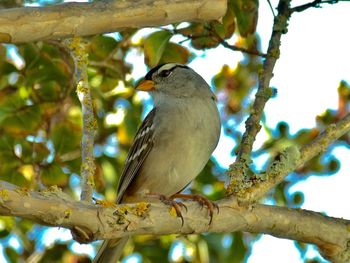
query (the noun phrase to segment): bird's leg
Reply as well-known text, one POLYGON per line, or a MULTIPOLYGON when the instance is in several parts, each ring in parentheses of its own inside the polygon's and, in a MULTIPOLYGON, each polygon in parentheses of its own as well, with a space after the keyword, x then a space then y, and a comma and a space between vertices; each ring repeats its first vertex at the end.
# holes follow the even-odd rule
POLYGON ((211 225, 213 216, 214 209, 218 210, 217 211, 217 213, 219 213, 219 209, 218 205, 205 197, 200 195, 194 194, 184 194, 178 193, 173 195, 169 198, 174 199, 178 198, 185 199, 190 199, 194 201, 197 201, 201 206, 203 209, 203 206, 206 206, 209 212, 210 219, 209 224, 210 225, 211 225))
POLYGON ((181 208, 185 208, 187 212, 187 207, 181 202, 175 201, 174 198, 170 197, 170 198, 164 195, 158 194, 154 194, 148 193, 150 194, 146 194, 146 196, 152 198, 156 198, 166 205, 171 206, 171 208, 173 208, 176 214, 176 216, 181 218, 182 226, 184 225, 184 219, 182 215, 181 208))

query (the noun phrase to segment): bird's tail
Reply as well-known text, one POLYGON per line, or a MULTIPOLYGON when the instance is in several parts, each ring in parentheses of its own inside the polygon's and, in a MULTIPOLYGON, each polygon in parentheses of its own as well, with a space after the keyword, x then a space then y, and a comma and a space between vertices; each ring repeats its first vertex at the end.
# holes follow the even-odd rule
POLYGON ((105 240, 102 244, 98 252, 93 261, 93 263, 117 263, 118 259, 122 256, 123 249, 127 242, 129 238, 128 236, 119 239, 105 240))

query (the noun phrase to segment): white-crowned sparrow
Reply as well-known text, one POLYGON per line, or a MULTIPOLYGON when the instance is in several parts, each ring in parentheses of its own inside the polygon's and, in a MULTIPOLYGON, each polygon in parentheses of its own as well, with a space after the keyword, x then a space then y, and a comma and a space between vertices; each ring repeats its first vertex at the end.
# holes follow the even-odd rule
MULTIPOLYGON (((192 69, 184 65, 172 63, 167 63, 156 67, 149 71, 144 80, 137 86, 137 90, 149 91, 154 100, 154 108, 146 117, 138 131, 127 157, 124 170, 119 180, 118 189, 117 203, 133 202, 143 200, 147 194, 155 194, 167 196, 171 196, 183 190, 199 173, 208 161, 218 142, 220 134, 220 120, 215 97, 206 81, 192 69)), ((94 261, 100 263, 116 263, 128 238, 104 241, 94 261)))

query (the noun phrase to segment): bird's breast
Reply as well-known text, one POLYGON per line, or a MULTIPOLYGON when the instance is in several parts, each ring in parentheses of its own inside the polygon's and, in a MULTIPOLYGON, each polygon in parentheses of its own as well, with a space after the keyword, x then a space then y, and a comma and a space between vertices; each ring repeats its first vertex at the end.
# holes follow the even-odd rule
MULTIPOLYGON (((161 115, 157 116, 154 123, 156 132, 154 136, 154 146, 141 169, 134 185, 136 192, 147 192, 161 194, 168 196, 176 193, 180 191, 190 183, 200 172, 206 164, 217 144, 220 132, 220 121, 215 103, 208 105, 195 101, 192 104, 184 105, 177 105, 173 108, 165 108, 161 115)), ((162 110, 158 108, 158 113, 162 110)))

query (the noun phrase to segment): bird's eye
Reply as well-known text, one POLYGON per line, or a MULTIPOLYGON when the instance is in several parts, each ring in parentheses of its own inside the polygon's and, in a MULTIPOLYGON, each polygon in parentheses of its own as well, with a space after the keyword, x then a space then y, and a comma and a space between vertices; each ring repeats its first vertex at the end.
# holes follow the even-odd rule
POLYGON ((159 75, 160 77, 165 78, 169 76, 172 72, 173 71, 168 70, 164 70, 160 72, 159 75))

